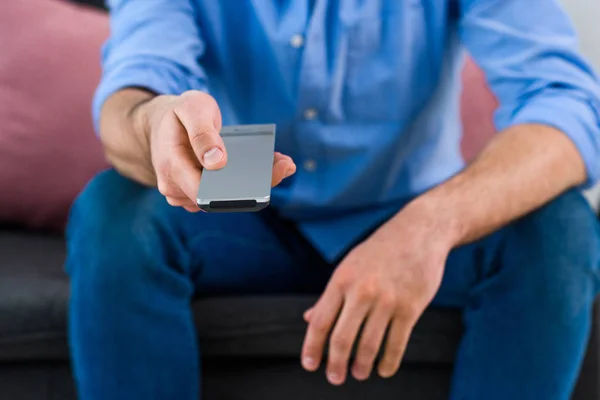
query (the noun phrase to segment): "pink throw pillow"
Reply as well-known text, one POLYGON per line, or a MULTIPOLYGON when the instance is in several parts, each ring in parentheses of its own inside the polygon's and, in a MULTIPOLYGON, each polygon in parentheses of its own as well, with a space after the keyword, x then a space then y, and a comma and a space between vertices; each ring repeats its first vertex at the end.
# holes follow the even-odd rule
POLYGON ((463 136, 461 146, 464 158, 469 161, 482 149, 495 133, 495 127, 493 121, 493 114, 498 105, 497 99, 488 88, 486 83, 484 74, 473 61, 469 57, 463 70, 462 78, 463 88, 461 99, 461 116, 463 124, 463 136))
POLYGON ((64 226, 70 204, 85 183, 97 172, 106 167, 100 144, 94 134, 90 112, 92 95, 100 76, 100 48, 109 31, 107 16, 88 7, 78 6, 58 0, 11 0, 3 3, 0 15, 0 124, 0 223, 14 223, 34 228, 38 227, 59 229, 64 226))

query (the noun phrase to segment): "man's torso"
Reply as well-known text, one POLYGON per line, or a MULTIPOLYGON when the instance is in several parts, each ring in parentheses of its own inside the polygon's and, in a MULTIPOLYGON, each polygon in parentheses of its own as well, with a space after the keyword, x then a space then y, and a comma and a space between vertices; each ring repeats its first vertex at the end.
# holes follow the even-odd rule
POLYGON ((300 220, 314 218, 355 209, 374 208, 395 204, 440 182, 458 171, 463 165, 459 152, 460 126, 458 119, 458 72, 461 62, 454 18, 448 2, 381 0, 254 0, 217 2, 196 0, 199 27, 207 49, 200 62, 209 76, 209 88, 221 106, 225 124, 277 122, 277 150, 290 155, 299 166, 297 175, 273 191, 273 204, 286 214, 300 220))

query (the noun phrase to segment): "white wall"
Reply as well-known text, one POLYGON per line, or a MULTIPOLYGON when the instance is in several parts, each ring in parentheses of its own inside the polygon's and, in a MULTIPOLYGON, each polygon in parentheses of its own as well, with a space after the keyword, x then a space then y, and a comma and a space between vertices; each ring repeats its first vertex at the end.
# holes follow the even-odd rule
MULTIPOLYGON (((578 31, 581 48, 582 53, 593 63, 600 75, 600 0, 559 0, 569 13, 575 24, 578 31)), ((600 184, 587 193, 587 197, 590 202, 596 209, 600 209, 600 184)))
POLYGON ((582 53, 583 52, 592 62, 600 71, 600 0, 560 0, 569 13, 575 24, 579 33, 582 53))

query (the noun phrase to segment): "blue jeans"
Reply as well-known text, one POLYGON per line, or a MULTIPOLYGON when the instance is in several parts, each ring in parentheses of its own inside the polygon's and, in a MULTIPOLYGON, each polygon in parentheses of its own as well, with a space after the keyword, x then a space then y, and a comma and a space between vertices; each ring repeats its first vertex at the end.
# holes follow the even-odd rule
MULTIPOLYGON (((191 297, 234 293, 321 292, 333 270, 288 223, 268 212, 235 214, 192 214, 169 206, 160 194, 108 171, 95 178, 79 197, 73 209, 68 230, 68 272, 71 278, 70 341, 77 385, 81 400, 198 399, 200 386, 198 348, 189 305, 191 297)), ((450 399, 473 400, 566 400, 573 388, 584 353, 590 326, 591 307, 597 291, 600 245, 596 218, 580 194, 572 190, 540 209, 476 243, 456 249, 450 254, 441 288, 434 302, 436 306, 463 308, 466 330, 456 362, 450 399)))

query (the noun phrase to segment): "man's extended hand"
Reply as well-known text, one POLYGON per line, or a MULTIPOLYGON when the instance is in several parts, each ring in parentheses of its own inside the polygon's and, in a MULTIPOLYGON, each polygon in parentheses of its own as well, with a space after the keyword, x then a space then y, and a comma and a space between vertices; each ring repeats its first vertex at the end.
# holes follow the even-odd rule
POLYGON ((333 384, 339 385, 345 381, 350 357, 354 342, 358 344, 352 372, 356 379, 363 380, 368 378, 387 331, 385 352, 378 366, 378 372, 383 377, 391 377, 398 369, 411 332, 416 322, 439 288, 447 256, 452 246, 449 233, 437 227, 431 215, 426 215, 416 207, 409 205, 368 239, 351 251, 338 267, 323 294, 315 306, 307 311, 304 317, 309 324, 302 352, 302 363, 305 369, 313 371, 319 367, 329 333, 329 352, 326 371, 328 380, 333 384), (361 338, 357 337, 362 326, 361 338))
MULTIPOLYGON (((100 123, 101 137, 107 158, 120 173, 145 185, 156 186, 172 206, 182 207, 191 212, 199 211, 195 201, 203 169, 221 169, 227 164, 227 151, 220 135, 221 125, 221 113, 216 101, 209 94, 197 91, 190 91, 177 96, 164 95, 156 96, 138 89, 124 89, 108 99, 103 108, 100 123)), ((296 166, 290 157, 275 152, 272 175, 272 186, 278 185, 282 180, 295 172, 296 166)))

